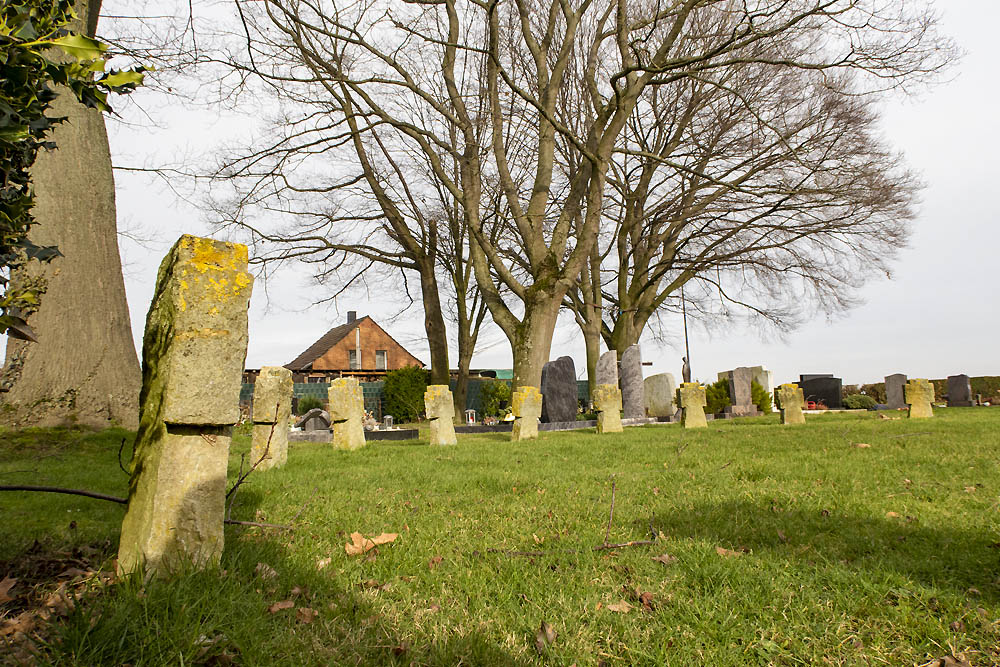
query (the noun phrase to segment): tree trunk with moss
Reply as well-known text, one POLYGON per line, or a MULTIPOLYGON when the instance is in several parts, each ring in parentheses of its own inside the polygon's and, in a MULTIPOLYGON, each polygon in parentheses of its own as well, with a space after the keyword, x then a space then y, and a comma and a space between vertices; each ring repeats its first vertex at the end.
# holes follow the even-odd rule
MULTIPOLYGON (((70 423, 101 427, 115 424, 135 429, 138 421, 139 365, 132 337, 118 246, 114 184, 108 140, 103 115, 78 103, 70 93, 62 90, 53 104, 53 115, 68 117, 52 134, 57 150, 40 155, 31 172, 37 202, 33 213, 38 223, 30 233, 31 240, 40 245, 56 245, 63 255, 47 265, 32 264, 17 280, 42 280, 47 288, 37 311, 28 320, 39 341, 34 343, 9 339, 0 387, 0 422, 18 426, 47 426, 70 423)), ((100 2, 76 3, 80 22, 72 28, 94 34, 100 2)))

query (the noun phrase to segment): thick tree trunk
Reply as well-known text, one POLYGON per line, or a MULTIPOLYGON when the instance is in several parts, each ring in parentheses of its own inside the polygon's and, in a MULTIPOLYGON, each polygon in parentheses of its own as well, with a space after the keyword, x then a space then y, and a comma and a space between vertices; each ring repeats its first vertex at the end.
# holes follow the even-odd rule
POLYGON ((562 299, 562 294, 556 298, 549 297, 542 300, 526 302, 526 312, 521 322, 516 328, 511 342, 513 354, 513 377, 512 390, 516 391, 520 387, 525 386, 540 387, 540 383, 542 368, 549 359, 552 341, 562 299))
POLYGON ((464 412, 466 408, 468 391, 469 377, 469 371, 471 366, 472 350, 463 350, 460 344, 458 366, 458 376, 454 393, 455 411, 455 419, 456 423, 464 423, 464 412))
POLYGON ((420 268, 423 305, 425 315, 424 324, 431 356, 431 384, 437 384, 448 385, 450 379, 447 331, 442 310, 437 282, 433 264, 420 268))
MULTIPOLYGON (((104 116, 79 104, 68 91, 62 90, 53 105, 52 114, 69 118, 52 133, 58 150, 40 155, 31 172, 37 199, 34 215, 38 223, 29 236, 38 245, 57 245, 64 255, 43 266, 33 265, 24 274, 30 278, 42 277, 47 287, 39 309, 28 321, 38 337, 37 344, 9 339, 0 387, 0 422, 16 426, 76 423, 99 427, 117 424, 130 428, 137 428, 140 372, 132 336, 117 239, 114 181, 104 116)), ((81 26, 95 26, 99 2, 76 3, 81 26)))
POLYGON ((586 357, 588 384, 588 395, 592 397, 596 386, 596 368, 600 353, 600 322, 598 321, 595 326, 590 322, 581 327, 584 337, 586 352, 586 357))

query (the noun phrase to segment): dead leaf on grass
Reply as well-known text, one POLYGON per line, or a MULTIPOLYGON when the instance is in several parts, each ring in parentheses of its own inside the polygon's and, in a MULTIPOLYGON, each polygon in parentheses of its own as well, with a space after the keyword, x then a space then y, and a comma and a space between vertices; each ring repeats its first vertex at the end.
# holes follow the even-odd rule
POLYGON ((366 553, 377 546, 393 542, 398 536, 398 534, 392 533, 384 533, 372 538, 366 538, 358 532, 354 532, 350 535, 352 542, 345 545, 345 550, 348 555, 358 555, 366 553))
POLYGON ((368 579, 360 584, 361 588, 372 590, 382 590, 380 591, 389 590, 391 587, 390 582, 382 583, 375 579, 368 579))
POLYGON ((276 578, 278 575, 276 571, 271 567, 263 562, 259 562, 255 569, 255 573, 262 579, 269 579, 276 578))
POLYGON ((645 611, 652 612, 653 608, 652 604, 654 599, 654 595, 651 592, 645 591, 639 594, 638 597, 639 602, 641 603, 645 611))
POLYGON ((856 448, 862 449, 871 448, 871 445, 866 443, 855 443, 853 446, 856 448))
POLYGON ((744 555, 740 552, 731 550, 721 547, 716 547, 716 551, 720 556, 727 557, 738 557, 744 555))
POLYGON ((317 570, 321 570, 330 565, 333 560, 329 557, 325 558, 319 559, 317 561, 317 570))
POLYGON ((949 627, 956 632, 963 632, 965 629, 965 624, 961 620, 957 620, 952 622, 949 627))
POLYGON ((443 561, 443 557, 439 555, 436 555, 429 560, 428 565, 429 569, 433 570, 443 561))
POLYGON ((901 515, 893 511, 890 511, 885 514, 886 518, 900 518, 901 515))
POLYGON ((977 488, 976 486, 966 486, 968 487, 964 487, 965 492, 968 493, 972 493, 976 492, 977 488))
POLYGON ((932 660, 919 666, 920 667, 972 667, 971 663, 962 658, 957 658, 954 656, 949 655, 932 660))
POLYGON ((10 595, 10 590, 15 586, 18 580, 14 578, 7 576, 0 583, 0 604, 16 599, 10 595))
POLYGON ((296 618, 298 622, 306 624, 310 623, 318 616, 318 612, 308 607, 304 607, 296 609, 296 618))
POLYGON ((441 610, 441 609, 440 605, 436 604, 431 604, 427 609, 426 611, 430 613, 435 613, 441 610))
POLYGON ((536 634, 535 641, 535 646, 536 650, 539 654, 543 653, 545 649, 555 641, 557 634, 554 629, 549 623, 542 621, 539 629, 536 634))
POLYGON ((677 562, 678 558, 675 556, 666 553, 659 556, 652 557, 651 559, 658 562, 662 563, 664 565, 670 565, 677 562))
POLYGON ((784 532, 779 529, 777 531, 777 535, 781 543, 787 543, 788 539, 784 532))
POLYGON ((283 600, 274 603, 267 608, 267 611, 272 614, 276 613, 281 610, 293 608, 296 604, 291 600, 283 600))
POLYGON ((608 605, 607 608, 611 611, 619 613, 627 613, 633 609, 633 606, 623 599, 622 601, 608 605))

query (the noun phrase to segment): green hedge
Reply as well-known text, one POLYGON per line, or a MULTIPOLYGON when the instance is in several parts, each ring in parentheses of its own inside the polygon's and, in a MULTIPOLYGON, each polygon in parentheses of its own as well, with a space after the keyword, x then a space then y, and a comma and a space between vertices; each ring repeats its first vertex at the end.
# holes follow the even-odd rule
POLYGON ((383 386, 383 414, 392 415, 396 423, 412 422, 424 415, 424 402, 423 397, 430 380, 430 371, 413 366, 391 371, 386 374, 383 386))

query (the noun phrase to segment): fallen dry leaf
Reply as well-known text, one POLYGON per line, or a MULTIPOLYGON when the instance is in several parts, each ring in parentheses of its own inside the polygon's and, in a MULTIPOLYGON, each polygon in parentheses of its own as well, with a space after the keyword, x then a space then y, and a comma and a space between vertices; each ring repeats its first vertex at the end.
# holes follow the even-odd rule
POLYGON ((319 559, 317 561, 317 570, 321 570, 330 565, 333 560, 329 557, 325 558, 319 559))
POLYGON ((659 556, 652 557, 651 559, 658 562, 662 563, 664 565, 669 565, 678 561, 677 557, 666 553, 659 556))
POLYGON ((535 643, 535 648, 538 653, 542 654, 547 646, 551 645, 555 641, 557 634, 554 629, 549 623, 542 621, 539 629, 536 634, 535 643))
POLYGON ((622 613, 627 613, 632 610, 633 607, 627 601, 623 600, 617 603, 610 604, 606 607, 611 611, 622 613))
POLYGON ((428 565, 429 569, 433 570, 443 561, 443 557, 439 555, 436 555, 429 560, 428 565))
POLYGON ((871 445, 866 443, 857 443, 853 445, 856 448, 864 449, 865 448, 871 448, 871 445))
POLYGON ((271 605, 267 608, 267 611, 272 614, 285 609, 289 609, 294 607, 295 603, 291 600, 284 600, 282 601, 276 602, 271 605))
POLYGON ((954 631, 959 632, 963 632, 965 629, 965 625, 960 619, 951 623, 949 627, 954 631))
POLYGON ((271 567, 263 562, 259 562, 255 569, 255 573, 262 579, 267 579, 276 578, 278 575, 276 571, 271 567))
POLYGON ((439 604, 434 603, 436 604, 431 604, 429 608, 427 608, 427 612, 434 613, 439 612, 441 608, 439 604))
POLYGON ((7 576, 0 583, 0 605, 14 599, 15 598, 9 595, 10 591, 16 584, 18 580, 14 578, 7 576))
POLYGON ((654 599, 654 595, 650 592, 646 591, 639 594, 638 598, 643 607, 645 611, 653 611, 652 603, 654 599))
POLYGON ((886 518, 899 518, 901 515, 893 511, 890 511, 885 514, 886 518))
POLYGON ((971 663, 963 659, 949 655, 932 660, 919 666, 920 667, 972 667, 971 663))
POLYGON ((974 493, 978 487, 974 486, 966 486, 968 487, 964 487, 965 492, 968 493, 974 493))
POLYGON ((410 643, 406 641, 402 641, 397 645, 393 647, 392 651, 395 656, 399 657, 406 653, 410 648, 410 643))
POLYGON ((738 557, 744 555, 737 551, 730 550, 722 547, 716 547, 716 551, 720 556, 729 557, 738 557))
POLYGON ((788 539, 786 535, 780 530, 781 529, 777 530, 777 535, 781 543, 787 543, 788 539))
POLYGON ((345 545, 345 550, 348 555, 358 555, 366 553, 377 546, 393 542, 398 536, 398 534, 392 533, 383 533, 373 538, 366 538, 358 532, 354 532, 350 535, 352 542, 345 545))
POLYGON ((296 618, 298 622, 307 624, 312 622, 318 615, 318 612, 308 607, 304 607, 296 609, 296 618))

